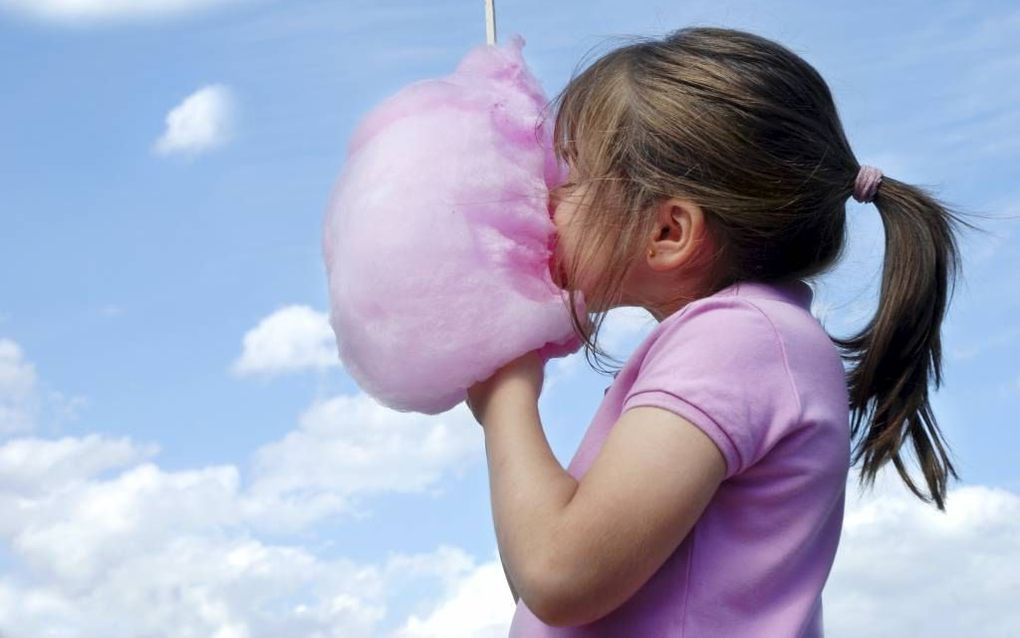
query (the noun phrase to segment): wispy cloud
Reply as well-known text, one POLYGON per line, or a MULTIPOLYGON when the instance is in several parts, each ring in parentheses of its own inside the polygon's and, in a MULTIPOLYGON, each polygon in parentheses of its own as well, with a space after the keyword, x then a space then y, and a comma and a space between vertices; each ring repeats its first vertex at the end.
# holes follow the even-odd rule
MULTIPOLYGON (((606 314, 598 339, 598 344, 601 349, 619 361, 626 361, 642 337, 646 336, 657 324, 655 319, 646 309, 639 307, 619 307, 611 310, 606 314)), ((547 395, 552 388, 559 386, 575 377, 589 365, 582 348, 568 356, 551 360, 547 366, 547 375, 543 390, 543 396, 547 395)))
POLYGON ((10 339, 0 339, 0 434, 22 431, 32 429, 37 408, 36 375, 34 366, 25 360, 20 346, 10 339))
POLYGON ((606 315, 600 337, 601 346, 615 356, 619 357, 619 351, 629 352, 640 338, 645 336, 655 328, 658 324, 654 317, 644 308, 633 306, 615 308, 606 315))
MULTIPOLYGON (((874 45, 862 53, 861 65, 840 71, 845 77, 861 72, 867 80, 874 78, 885 91, 898 87, 912 87, 911 93, 903 96, 902 109, 911 109, 911 115, 897 131, 889 127, 886 119, 878 112, 864 132, 877 142, 903 149, 905 140, 919 140, 912 153, 914 167, 920 169, 918 181, 929 183, 933 175, 946 177, 946 188, 960 183, 964 167, 995 159, 1008 162, 1015 156, 1018 144, 1014 131, 1020 126, 1016 105, 1020 97, 1017 85, 1002 80, 1020 74, 1020 58, 1015 49, 1016 35, 1020 26, 1020 10, 1010 6, 996 10, 959 3, 940 3, 926 16, 925 27, 907 32, 874 33, 874 45)), ((981 168, 976 177, 983 183, 986 178, 981 168)), ((900 177, 891 167, 885 174, 900 177)))
POLYGON ((159 19, 200 12, 222 6, 242 4, 252 0, 0 0, 0 8, 12 12, 40 20, 70 25, 82 25, 102 23, 140 21, 159 19))
POLYGON ((186 98, 169 112, 165 118, 166 128, 163 134, 154 144, 153 151, 160 156, 178 153, 195 154, 211 150, 222 146, 231 140, 235 110, 235 101, 229 88, 221 84, 213 84, 202 88, 186 98))

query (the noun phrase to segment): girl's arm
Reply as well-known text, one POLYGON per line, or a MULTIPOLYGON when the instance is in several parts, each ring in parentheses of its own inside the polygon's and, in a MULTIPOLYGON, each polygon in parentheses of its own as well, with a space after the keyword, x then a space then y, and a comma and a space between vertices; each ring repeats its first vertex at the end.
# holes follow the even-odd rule
POLYGON ((548 574, 542 578, 540 609, 534 614, 551 626, 570 626, 590 623, 622 605, 653 576, 691 531, 725 476, 728 464, 720 449, 702 429, 672 411, 655 406, 652 391, 639 396, 611 428, 607 438, 559 520, 544 561, 548 574))
POLYGON ((506 562, 501 556, 501 561, 508 584, 515 604, 517 604, 519 600, 519 595, 510 577, 509 572, 506 566, 506 562))
POLYGON ((490 493, 497 540, 503 565, 516 599, 523 597, 528 607, 542 618, 545 590, 551 579, 547 568, 557 526, 567 505, 577 490, 578 482, 564 470, 553 454, 544 435, 535 399, 523 393, 506 397, 483 421, 490 480, 490 493))
POLYGON ((493 380, 470 389, 470 407, 483 426, 489 468, 492 506, 498 545, 507 577, 534 615, 551 626, 565 626, 589 623, 621 605, 654 574, 691 530, 726 475, 727 460, 707 433, 675 412, 653 405, 652 392, 642 393, 646 406, 638 402, 620 416, 581 484, 562 468, 549 448, 539 417, 537 399, 541 386, 541 366, 525 358, 503 369, 493 380))

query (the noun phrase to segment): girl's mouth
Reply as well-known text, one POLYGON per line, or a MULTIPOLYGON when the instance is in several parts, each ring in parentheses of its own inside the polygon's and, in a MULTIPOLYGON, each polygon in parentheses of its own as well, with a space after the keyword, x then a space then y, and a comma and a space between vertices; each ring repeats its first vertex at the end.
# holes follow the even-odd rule
POLYGON ((561 289, 565 289, 566 281, 567 279, 565 269, 562 263, 558 264, 555 259, 555 254, 550 258, 549 267, 550 275, 554 283, 561 289))

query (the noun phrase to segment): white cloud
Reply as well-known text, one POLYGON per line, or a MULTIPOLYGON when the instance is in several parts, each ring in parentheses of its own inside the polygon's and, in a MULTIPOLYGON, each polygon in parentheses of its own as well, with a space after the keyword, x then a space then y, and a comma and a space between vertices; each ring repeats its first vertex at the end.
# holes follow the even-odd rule
POLYGON ((395 632, 394 638, 501 638, 506 636, 514 613, 515 606, 497 553, 495 559, 466 571, 440 604, 434 607, 424 618, 412 613, 403 626, 395 632))
POLYGON ((103 306, 99 309, 99 313, 104 316, 109 317, 113 317, 123 315, 125 311, 123 306, 121 306, 114 304, 108 304, 103 306))
MULTIPOLYGON (((610 355, 625 362, 639 344, 641 339, 653 330, 657 323, 654 317, 642 307, 619 307, 610 310, 605 316, 598 339, 599 346, 610 355)), ((583 348, 567 356, 551 360, 546 367, 546 378, 543 387, 543 398, 553 389, 574 378, 583 370, 586 374, 589 367, 583 348)), ((610 383, 612 378, 606 378, 610 383)))
MULTIPOLYGON (((125 551, 109 561, 104 572, 83 587, 52 578, 37 584, 6 578, 0 581, 0 624, 9 636, 59 635, 80 637, 129 636, 175 637, 192 636, 267 638, 283 636, 364 637, 377 636, 380 623, 387 617, 387 596, 393 584, 407 579, 388 566, 397 556, 380 565, 358 564, 345 558, 323 559, 301 547, 267 543, 240 535, 226 537, 212 534, 200 536, 166 535, 162 543, 145 552, 125 551)), ((436 575, 427 572, 418 577, 433 582, 436 575)))
POLYGON ((266 374, 270 375, 309 369, 322 369, 340 365, 334 334, 329 324, 327 315, 306 306, 294 305, 279 309, 261 321, 244 335, 242 353, 232 366, 232 371, 238 375, 266 374))
MULTIPOLYGON (((167 471, 154 462, 156 447, 96 434, 58 439, 20 438, 0 444, 0 536, 6 551, 5 573, 0 578, 0 631, 5 635, 66 635, 87 638, 112 635, 305 636, 387 636, 405 638, 505 635, 514 609, 498 557, 478 565, 461 549, 445 546, 413 556, 390 553, 376 564, 314 551, 309 541, 325 515, 356 515, 350 504, 357 499, 385 492, 424 493, 477 457, 482 435, 464 405, 437 417, 395 412, 360 394, 314 402, 300 418, 298 429, 254 452, 247 481, 233 464, 167 471), (301 532, 304 545, 280 541, 280 532, 301 532), (400 599, 412 592, 411 606, 400 599)), ((890 467, 881 471, 875 491, 858 495, 851 476, 842 542, 823 599, 827 636, 1009 636, 1020 620, 1014 601, 1020 576, 1020 496, 1005 490, 979 486, 952 486, 944 514, 914 498, 890 467)), ((23 392, 37 382, 13 342, 4 342, 7 387, 23 392)))
POLYGON ((53 440, 26 438, 12 440, 0 447, 0 487, 24 494, 38 494, 89 478, 106 470, 120 468, 153 456, 157 450, 156 446, 138 446, 126 438, 112 439, 94 434, 90 434, 80 438, 69 437, 53 440))
POLYGON ((1006 490, 982 486, 960 486, 950 489, 944 513, 920 501, 903 485, 891 465, 880 473, 874 494, 856 495, 855 483, 848 483, 848 501, 841 543, 833 570, 822 598, 826 635, 887 637, 921 635, 937 638, 966 635, 989 638, 1013 636, 1020 623, 1020 611, 1015 604, 1020 585, 1020 496, 1006 490))
POLYGON ((388 492, 421 493, 439 484, 445 474, 455 473, 460 476, 473 460, 479 459, 484 442, 482 432, 464 403, 440 415, 430 416, 412 412, 398 412, 382 406, 364 393, 353 396, 340 396, 314 403, 300 418, 300 426, 280 440, 262 447, 254 455, 249 514, 266 526, 288 528, 301 527, 324 516, 344 512, 351 513, 351 498, 388 492))
POLYGON ((246 489, 238 469, 230 464, 169 472, 148 460, 156 449, 95 435, 57 440, 19 439, 0 445, 0 537, 8 548, 13 565, 0 580, 0 631, 5 635, 66 635, 87 637, 117 635, 181 636, 378 636, 381 622, 400 623, 386 612, 391 594, 424 580, 421 590, 442 592, 455 586, 472 566, 471 558, 458 548, 440 547, 432 554, 391 555, 381 564, 360 564, 342 557, 323 559, 305 546, 267 542, 260 534, 267 520, 297 512, 293 529, 306 531, 327 506, 363 492, 419 490, 440 480, 444 463, 463 467, 466 441, 458 441, 452 427, 468 428, 467 416, 460 415, 461 424, 427 424, 423 416, 413 423, 397 412, 389 423, 381 407, 374 413, 356 399, 311 408, 300 431, 259 451, 254 482, 246 489), (282 471, 305 476, 289 481, 282 471))
POLYGON ((545 368, 545 376, 542 391, 542 397, 543 401, 547 401, 551 390, 577 375, 584 361, 584 354, 583 349, 569 355, 548 361, 545 368))
POLYGON ((18 344, 9 339, 0 339, 0 435, 32 429, 38 408, 37 391, 37 381, 34 366, 24 360, 22 351, 18 344))
POLYGON ((461 476, 478 456, 483 444, 481 431, 464 405, 438 416, 396 412, 381 406, 365 395, 337 397, 313 404, 302 416, 300 428, 254 452, 249 480, 242 482, 241 470, 233 465, 210 466, 195 470, 164 471, 150 461, 158 448, 95 435, 50 440, 30 438, 14 439, 0 446, 0 534, 10 534, 12 543, 28 559, 52 546, 68 544, 52 567, 67 579, 87 579, 102 562, 104 553, 122 551, 130 545, 139 551, 150 548, 168 532, 205 533, 215 529, 235 528, 258 532, 293 532, 306 529, 326 517, 343 514, 357 517, 357 500, 382 493, 422 493, 436 489, 446 475, 461 476))
MULTIPOLYGON (((323 557, 307 546, 267 540, 267 535, 281 530, 301 533, 304 543, 317 536, 312 525, 327 515, 343 513, 352 498, 383 492, 423 492, 436 486, 450 472, 463 471, 481 448, 481 432, 464 406, 437 417, 390 411, 363 395, 318 401, 306 411, 297 430, 255 452, 251 475, 246 482, 239 467, 230 464, 169 471, 153 462, 157 447, 95 434, 57 439, 17 438, 0 443, 0 537, 4 550, 4 574, 0 576, 0 634, 13 636, 62 635, 86 638, 116 635, 176 636, 378 636, 404 620, 389 609, 394 596, 407 591, 418 592, 417 605, 437 605, 474 567, 471 557, 459 549, 440 545, 434 552, 411 555, 390 554, 380 563, 359 563, 342 556, 323 557)), ((2 349, 6 392, 16 395, 33 392, 38 380, 14 342, 4 341, 2 349)))
POLYGON ((221 84, 214 84, 203 87, 188 97, 166 115, 166 130, 153 146, 154 152, 160 155, 179 153, 195 154, 211 150, 222 146, 231 139, 235 109, 234 99, 229 88, 221 84))
POLYGON ((0 8, 41 20, 73 25, 114 22, 136 21, 167 18, 229 5, 240 4, 242 0, 0 0, 0 8))
MULTIPOLYGON (((167 472, 147 460, 155 451, 124 440, 94 436, 56 440, 18 439, 0 447, 0 536, 7 542, 15 568, 0 579, 0 628, 12 635, 40 635, 44 629, 75 636, 138 635, 199 635, 279 636, 288 635, 425 637, 505 635, 514 609, 498 557, 479 565, 460 549, 446 547, 414 556, 389 556, 381 563, 357 563, 342 557, 325 558, 305 546, 267 542, 259 533, 273 498, 284 504, 283 517, 310 508, 303 524, 316 519, 321 502, 385 490, 413 490, 440 480, 436 466, 461 463, 449 432, 411 421, 380 423, 363 397, 313 405, 302 419, 302 428, 257 453, 253 482, 245 489, 236 468, 229 465, 167 472), (392 607, 399 592, 414 591, 417 580, 427 584, 402 619, 392 607), (396 478, 386 477, 383 468, 400 470, 396 478), (398 625, 390 635, 382 625, 398 625)), ((1007 636, 1020 619, 1013 603, 1020 573, 1020 497, 1010 492, 976 485, 951 489, 945 515, 915 499, 884 470, 874 493, 857 496, 850 482, 842 543, 824 596, 826 635, 1007 636)))
POLYGON ((620 352, 624 350, 627 355, 637 345, 637 341, 652 331, 659 324, 648 311, 640 307, 619 307, 611 310, 607 313, 601 330, 600 341, 603 348, 618 358, 621 356, 620 352))
POLYGON ((13 518, 24 525, 12 532, 12 549, 23 559, 75 591, 91 588, 126 557, 155 553, 171 539, 197 534, 214 536, 240 524, 238 501, 239 474, 233 466, 214 466, 188 471, 165 472, 150 462, 128 468, 109 480, 84 480, 61 489, 55 489, 34 500, 26 500, 22 492, 13 518))
POLYGON ((77 418, 78 410, 88 403, 83 396, 67 396, 61 392, 43 389, 38 381, 34 365, 25 359, 21 347, 11 339, 0 338, 0 437, 37 430, 42 423, 57 428, 63 421, 72 421, 77 418))

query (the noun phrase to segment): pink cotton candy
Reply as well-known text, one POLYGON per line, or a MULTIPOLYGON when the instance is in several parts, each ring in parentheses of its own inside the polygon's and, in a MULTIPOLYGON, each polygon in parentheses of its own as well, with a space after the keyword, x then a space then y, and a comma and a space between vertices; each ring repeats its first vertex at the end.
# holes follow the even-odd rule
MULTIPOLYGON (((545 360, 574 353, 583 345, 572 329, 563 291, 551 280, 549 265, 555 230, 549 214, 549 190, 566 179, 565 169, 556 160, 551 147, 551 119, 539 120, 547 98, 522 58, 523 37, 514 34, 504 46, 480 45, 469 51, 450 76, 414 82, 379 104, 360 122, 349 143, 347 160, 332 192, 324 222, 323 248, 331 303, 330 322, 337 339, 339 358, 359 386, 382 404, 396 410, 438 414, 466 399, 466 389, 514 358, 536 349, 545 360)), ((576 309, 584 319, 583 296, 576 309)))

